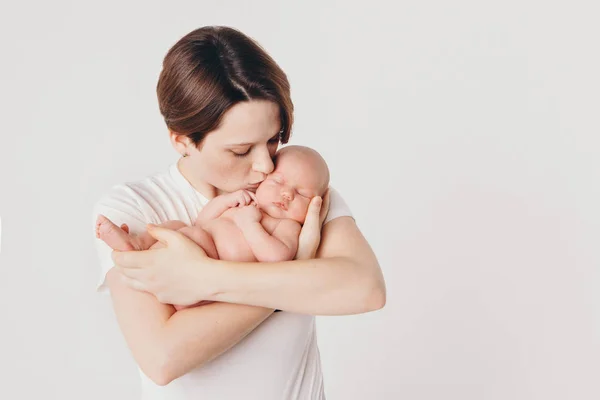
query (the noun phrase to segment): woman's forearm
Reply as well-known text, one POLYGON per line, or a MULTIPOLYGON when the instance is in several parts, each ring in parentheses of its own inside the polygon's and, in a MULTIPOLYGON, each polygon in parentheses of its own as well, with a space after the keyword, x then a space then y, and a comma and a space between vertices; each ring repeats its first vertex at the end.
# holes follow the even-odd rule
POLYGON ((162 378, 165 384, 214 359, 238 343, 273 313, 273 309, 236 304, 214 303, 198 307, 180 310, 171 316, 163 328, 163 346, 165 363, 162 378))
POLYGON ((195 368, 207 363, 226 351, 240 341, 272 314, 273 309, 236 304, 216 303, 185 309, 175 312, 172 306, 162 304, 151 294, 133 289, 126 285, 117 269, 113 268, 107 274, 107 283, 110 289, 113 305, 120 328, 136 362, 145 374, 158 385, 165 385, 195 368))
POLYGON ((366 269, 350 259, 339 257, 326 259, 301 260, 273 263, 253 263, 249 265, 230 263, 223 265, 223 287, 210 299, 225 302, 247 304, 280 309, 284 311, 315 315, 342 315, 363 313, 381 308, 384 301, 375 280, 366 274, 366 269))
POLYGON ((209 300, 260 306, 279 309, 284 311, 316 315, 337 315, 356 314, 375 310, 384 306, 386 299, 385 285, 378 262, 370 247, 351 218, 341 218, 328 223, 323 230, 323 238, 316 259, 268 263, 241 263, 220 261, 220 284, 217 291, 209 300))
POLYGON ((352 218, 347 216, 337 218, 324 225, 316 259, 266 263, 252 262, 234 262, 210 259, 195 243, 178 232, 156 227, 149 232, 155 237, 168 245, 164 248, 146 251, 114 252, 112 256, 115 263, 123 273, 132 281, 131 286, 154 294, 158 300, 164 303, 187 305, 206 300, 252 305, 314 315, 331 315, 354 314, 375 310, 384 306, 386 301, 386 290, 383 276, 376 257, 352 218))

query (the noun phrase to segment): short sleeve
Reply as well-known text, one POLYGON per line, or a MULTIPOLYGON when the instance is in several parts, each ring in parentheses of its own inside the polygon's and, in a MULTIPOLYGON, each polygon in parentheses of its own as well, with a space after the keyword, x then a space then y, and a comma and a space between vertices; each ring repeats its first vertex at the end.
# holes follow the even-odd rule
POLYGON ((330 202, 329 210, 325 220, 324 224, 336 218, 344 216, 349 216, 354 218, 352 214, 350 209, 343 198, 336 189, 330 186, 329 190, 330 202))
POLYGON ((95 237, 96 227, 96 220, 99 215, 103 215, 117 225, 127 224, 129 228, 130 233, 138 234, 144 232, 147 224, 139 203, 136 199, 134 192, 128 187, 123 185, 114 187, 94 205, 92 220, 93 231, 90 233, 94 235, 94 242, 100 265, 99 275, 96 290, 99 292, 108 292, 105 282, 105 277, 107 273, 114 265, 112 259, 112 250, 105 242, 95 237))

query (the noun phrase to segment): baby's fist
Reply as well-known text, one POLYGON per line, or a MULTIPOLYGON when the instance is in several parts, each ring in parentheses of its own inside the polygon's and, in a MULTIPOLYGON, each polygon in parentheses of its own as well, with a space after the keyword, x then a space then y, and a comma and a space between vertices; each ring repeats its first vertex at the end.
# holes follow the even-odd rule
POLYGON ((242 189, 237 191, 230 194, 230 207, 243 207, 251 204, 257 200, 254 193, 242 189))
POLYGON ((248 205, 241 208, 235 213, 235 217, 236 223, 239 226, 243 224, 248 223, 260 222, 262 218, 262 213, 256 205, 248 205))

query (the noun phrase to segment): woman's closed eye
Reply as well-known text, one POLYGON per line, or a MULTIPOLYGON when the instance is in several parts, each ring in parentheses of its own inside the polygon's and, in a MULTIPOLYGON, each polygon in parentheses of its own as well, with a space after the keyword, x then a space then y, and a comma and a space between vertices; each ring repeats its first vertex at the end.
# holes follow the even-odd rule
MULTIPOLYGON (((247 150, 243 151, 238 150, 238 151, 231 150, 233 154, 237 157, 243 157, 248 155, 251 151, 253 146, 249 146, 247 150)), ((268 141, 268 145, 274 145, 278 144, 279 140, 279 134, 272 138, 268 141)))
POLYGON ((246 156, 250 153, 251 149, 251 147, 245 151, 241 152, 237 152, 232 150, 232 153, 237 157, 242 157, 246 156))

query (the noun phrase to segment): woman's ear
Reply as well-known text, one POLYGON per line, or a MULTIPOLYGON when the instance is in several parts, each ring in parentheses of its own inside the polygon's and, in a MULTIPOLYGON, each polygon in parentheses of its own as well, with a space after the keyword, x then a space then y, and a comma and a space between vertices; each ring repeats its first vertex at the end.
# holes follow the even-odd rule
POLYGON ((180 134, 169 129, 169 137, 172 144, 175 149, 180 155, 185 156, 189 155, 189 147, 192 143, 189 137, 185 135, 180 134))

